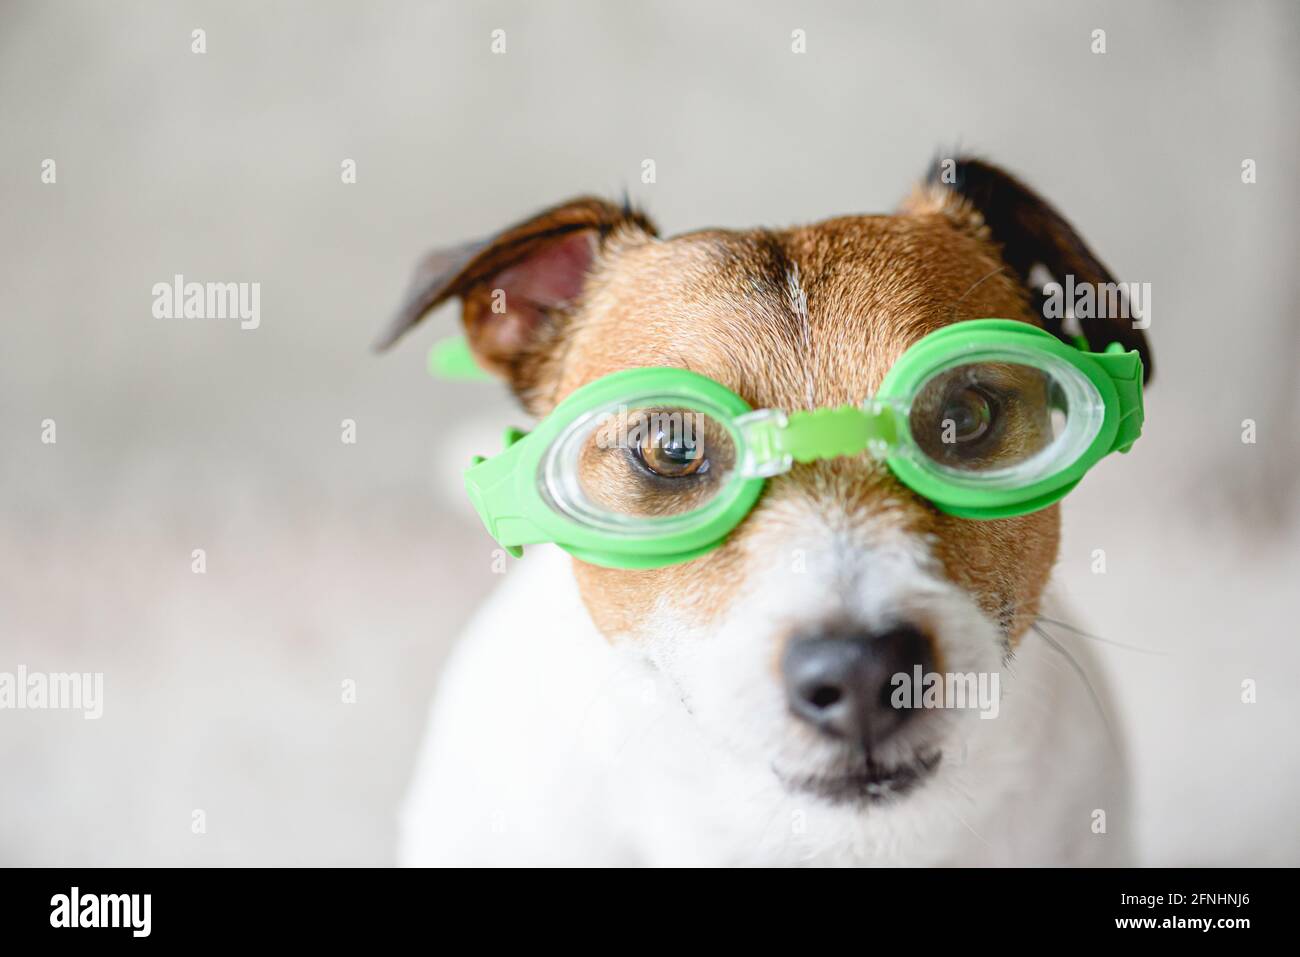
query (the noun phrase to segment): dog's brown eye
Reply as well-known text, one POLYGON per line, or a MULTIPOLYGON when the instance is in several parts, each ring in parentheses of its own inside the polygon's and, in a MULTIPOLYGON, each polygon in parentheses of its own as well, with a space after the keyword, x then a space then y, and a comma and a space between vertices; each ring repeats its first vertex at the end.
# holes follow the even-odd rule
POLYGON ((941 416, 942 435, 940 440, 945 444, 957 444, 962 445, 975 442, 987 435, 993 423, 995 412, 994 403, 988 393, 977 386, 967 386, 947 397, 941 416))
POLYGON ((671 434, 664 430, 656 430, 649 434, 636 451, 637 457, 647 469, 657 475, 668 478, 680 478, 696 474, 702 470, 706 461, 701 442, 697 440, 687 441, 681 436, 671 434))
POLYGON ((575 478, 580 504, 601 513, 630 518, 653 520, 684 515, 707 505, 722 491, 728 489, 735 474, 736 446, 732 429, 724 417, 690 407, 668 402, 629 407, 618 406, 583 423, 585 433, 577 433, 576 456, 566 468, 571 481, 575 478))

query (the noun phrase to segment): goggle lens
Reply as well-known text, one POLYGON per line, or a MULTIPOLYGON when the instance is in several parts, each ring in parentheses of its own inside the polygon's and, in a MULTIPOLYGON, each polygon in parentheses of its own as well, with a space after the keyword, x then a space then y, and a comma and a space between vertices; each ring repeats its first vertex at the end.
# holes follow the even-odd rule
POLYGON ((543 465, 543 482, 550 499, 563 511, 585 520, 611 524, 633 533, 642 527, 647 531, 663 532, 663 525, 697 513, 715 501, 736 475, 737 440, 725 415, 706 410, 680 397, 665 395, 629 402, 584 416, 557 440, 543 465))
POLYGON ((997 357, 982 361, 963 361, 943 367, 926 378, 913 396, 907 418, 914 449, 929 467, 960 481, 980 482, 1004 480, 1021 484, 1060 468, 1082 454, 1099 430, 1105 407, 1094 386, 1071 367, 1018 361, 1013 357, 997 357))

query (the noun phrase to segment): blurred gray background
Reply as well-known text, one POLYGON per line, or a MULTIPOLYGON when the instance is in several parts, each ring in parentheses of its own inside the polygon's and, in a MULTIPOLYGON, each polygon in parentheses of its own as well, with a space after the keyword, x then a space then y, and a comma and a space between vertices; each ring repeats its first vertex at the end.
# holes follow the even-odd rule
POLYGON ((458 468, 520 418, 496 386, 435 383, 423 371, 426 346, 456 328, 447 310, 382 359, 367 350, 423 250, 483 235, 573 193, 629 191, 669 233, 707 226, 779 225, 892 208, 937 151, 959 145, 1007 165, 1056 202, 1122 280, 1150 282, 1157 377, 1149 394, 1147 434, 1129 457, 1104 463, 1069 500, 1058 581, 1092 634, 1159 654, 1101 644, 1136 765, 1140 852, 1144 863, 1300 863, 1298 580, 1300 576, 1299 186, 1300 16, 1295 3, 397 3, 105 3, 54 1, 0 7, 0 670, 103 671, 105 716, 0 710, 0 864, 354 864, 392 861, 395 817, 439 667, 457 630, 492 585, 491 544, 459 496, 458 468), (152 318, 152 286, 179 273, 192 280, 261 282, 262 326, 152 318), (1242 679, 1258 681, 1258 703, 1240 703, 1242 679), (207 30, 207 54, 191 53, 192 29, 207 30), (490 53, 490 32, 506 30, 507 54, 490 53), (1092 30, 1106 30, 1107 54, 1090 53, 1092 30), (194 548, 207 550, 207 574, 190 572, 194 548), (657 161, 657 183, 639 182, 643 159, 657 161), (1240 182, 1244 158, 1257 161, 1258 183, 1240 182), (791 53, 791 30, 806 30, 807 53, 791 53), (57 445, 40 442, 45 418, 57 421, 57 445), (40 182, 44 159, 57 161, 57 184, 40 182), (341 183, 342 160, 357 161, 356 184, 341 183), (358 422, 355 446, 339 439, 346 418, 358 422), (1258 443, 1241 443, 1246 418, 1257 421, 1258 443), (207 833, 191 833, 193 810, 206 811, 207 833), (1095 548, 1107 552, 1106 575, 1091 570, 1095 548), (357 682, 356 704, 340 701, 347 679, 357 682))

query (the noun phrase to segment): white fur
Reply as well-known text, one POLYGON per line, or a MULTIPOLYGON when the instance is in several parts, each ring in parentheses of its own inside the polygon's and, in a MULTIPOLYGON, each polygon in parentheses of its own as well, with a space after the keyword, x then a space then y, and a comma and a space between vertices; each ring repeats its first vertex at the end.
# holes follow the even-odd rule
MULTIPOLYGON (((655 637, 611 643, 597 633, 578 597, 567 557, 553 547, 531 547, 472 623, 442 675, 423 749, 403 812, 400 860, 405 864, 872 865, 1112 863, 1124 858, 1126 819, 1120 762, 1088 687, 1065 658, 1031 631, 1011 661, 1003 665, 996 629, 928 567, 923 547, 887 535, 816 527, 787 541, 758 546, 759 560, 733 610, 709 633, 698 632, 666 596, 655 637), (997 719, 981 721, 973 711, 914 720, 945 752, 939 768, 919 788, 893 802, 858 806, 833 805, 806 792, 789 790, 780 776, 814 770, 830 757, 829 746, 788 716, 764 640, 782 622, 831 606, 872 625, 906 612, 923 613, 938 635, 948 670, 1001 669, 1003 698, 997 719), (1094 833, 1095 810, 1105 811, 1107 834, 1094 833)), ((1059 641, 1087 667, 1087 649, 1063 633, 1059 641)), ((1059 608, 1044 613, 1069 620, 1059 608)))

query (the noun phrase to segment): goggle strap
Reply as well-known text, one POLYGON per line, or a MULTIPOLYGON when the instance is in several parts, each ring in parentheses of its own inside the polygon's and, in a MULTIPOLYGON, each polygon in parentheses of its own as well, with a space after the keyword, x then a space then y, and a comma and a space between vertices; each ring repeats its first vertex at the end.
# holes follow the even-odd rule
POLYGON ((479 365, 464 336, 453 336, 439 341, 432 346, 428 354, 427 367, 429 374, 436 378, 452 380, 492 380, 494 377, 479 365))
POLYGON ((1142 393, 1143 367, 1140 355, 1135 351, 1125 351, 1119 342, 1110 344, 1104 353, 1088 353, 1089 357, 1098 363, 1115 386, 1119 405, 1117 431, 1110 450, 1126 453, 1141 434, 1144 420, 1144 410, 1142 393))
POLYGON ((519 442, 528 435, 522 430, 510 428, 505 431, 503 453, 487 459, 476 455, 464 475, 466 492, 490 535, 517 558, 522 554, 521 545, 551 541, 550 537, 535 524, 520 505, 521 498, 517 489, 518 476, 519 442))

